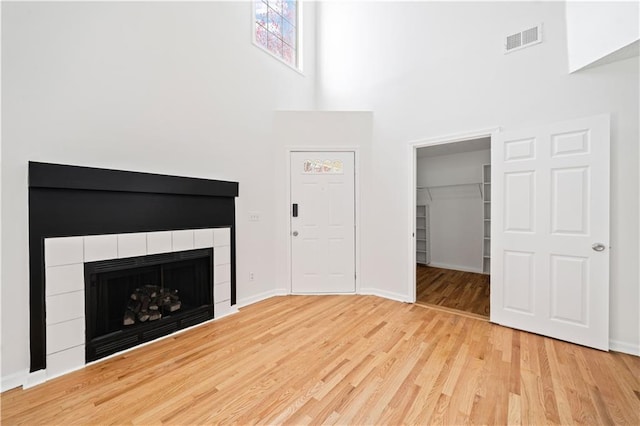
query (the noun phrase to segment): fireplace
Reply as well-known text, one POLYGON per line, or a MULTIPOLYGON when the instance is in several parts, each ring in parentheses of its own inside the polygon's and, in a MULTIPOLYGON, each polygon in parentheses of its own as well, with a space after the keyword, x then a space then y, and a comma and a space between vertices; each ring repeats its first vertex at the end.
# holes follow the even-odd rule
POLYGON ((238 183, 232 182, 53 164, 29 162, 30 366, 34 383, 77 369, 86 363, 198 323, 235 312, 235 198, 238 194, 238 183), (144 308, 128 302, 139 296, 148 299, 144 307, 149 317, 137 315, 144 308))
POLYGON ((213 271, 213 249, 200 249, 186 251, 85 263, 86 325, 86 361, 92 361, 209 319, 214 318, 213 271))

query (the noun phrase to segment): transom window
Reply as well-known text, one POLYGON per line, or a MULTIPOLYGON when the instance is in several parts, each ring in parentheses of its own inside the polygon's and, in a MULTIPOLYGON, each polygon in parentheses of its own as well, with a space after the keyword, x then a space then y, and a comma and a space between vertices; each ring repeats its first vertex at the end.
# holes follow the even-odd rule
POLYGON ((255 19, 254 38, 256 44, 291 66, 298 69, 298 20, 298 0, 254 0, 254 15, 255 19))

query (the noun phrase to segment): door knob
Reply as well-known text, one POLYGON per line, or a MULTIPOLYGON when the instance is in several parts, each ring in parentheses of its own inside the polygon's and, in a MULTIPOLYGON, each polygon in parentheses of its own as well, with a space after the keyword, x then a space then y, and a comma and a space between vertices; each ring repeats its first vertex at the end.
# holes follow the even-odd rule
POLYGON ((294 236, 298 236, 298 231, 293 231, 292 235, 294 236))
POLYGON ((592 249, 595 251, 600 252, 605 250, 605 245, 601 243, 595 243, 592 245, 592 249))

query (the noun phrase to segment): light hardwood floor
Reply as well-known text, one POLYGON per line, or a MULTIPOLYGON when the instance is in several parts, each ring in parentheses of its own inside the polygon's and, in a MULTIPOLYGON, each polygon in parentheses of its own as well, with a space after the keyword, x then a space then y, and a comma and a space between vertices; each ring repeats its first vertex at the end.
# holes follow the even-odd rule
POLYGON ((416 301, 421 304, 434 305, 450 309, 466 312, 483 317, 489 318, 490 280, 489 275, 438 268, 418 264, 416 270, 416 301))
POLYGON ((640 358, 622 354, 602 352, 494 325, 488 322, 370 296, 289 296, 272 298, 243 309, 239 313, 96 364, 28 390, 15 389, 2 394, 2 424, 215 424, 220 423, 253 424, 412 424, 618 424, 637 425, 640 421, 640 358))

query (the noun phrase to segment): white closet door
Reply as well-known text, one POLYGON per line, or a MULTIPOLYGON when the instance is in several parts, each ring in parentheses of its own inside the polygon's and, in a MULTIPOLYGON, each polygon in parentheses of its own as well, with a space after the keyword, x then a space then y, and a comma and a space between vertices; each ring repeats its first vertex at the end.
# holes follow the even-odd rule
POLYGON ((512 327, 604 350, 608 350, 609 308, 609 116, 599 116, 544 126, 534 129, 502 132, 492 140, 492 211, 491 321, 512 327))

